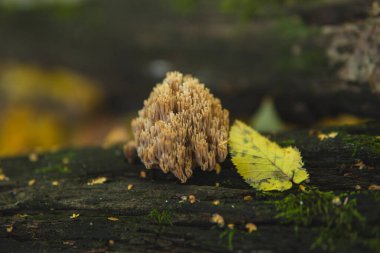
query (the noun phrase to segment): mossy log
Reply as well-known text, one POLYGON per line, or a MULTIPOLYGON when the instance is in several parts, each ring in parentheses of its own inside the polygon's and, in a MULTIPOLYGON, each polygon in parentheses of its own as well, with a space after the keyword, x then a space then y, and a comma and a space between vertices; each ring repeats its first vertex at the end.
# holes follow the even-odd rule
POLYGON ((319 130, 324 133, 338 131, 337 137, 321 140, 315 135, 316 131, 294 131, 269 137, 284 146, 293 145, 300 149, 310 176, 308 187, 313 194, 301 191, 297 185, 290 191, 282 193, 260 193, 250 188, 236 172, 229 159, 223 163, 221 173, 197 171, 186 184, 182 184, 169 174, 163 174, 158 170, 148 170, 145 178, 140 177, 140 172, 146 170, 141 163, 130 164, 124 159, 121 147, 65 150, 27 157, 1 158, 0 165, 5 180, 0 182, 0 252, 170 252, 318 252, 332 250, 339 252, 374 252, 379 249, 380 213, 380 194, 367 188, 374 189, 380 184, 380 121, 363 125, 319 130), (226 225, 222 228, 209 221, 215 212, 223 217, 226 225), (106 183, 89 185, 89 181, 99 177, 107 177, 106 183), (249 234, 245 227, 247 223, 255 223, 258 230, 249 234), (182 196, 194 195, 196 200, 191 203, 182 196), (228 223, 235 224, 233 229, 227 228, 228 223))

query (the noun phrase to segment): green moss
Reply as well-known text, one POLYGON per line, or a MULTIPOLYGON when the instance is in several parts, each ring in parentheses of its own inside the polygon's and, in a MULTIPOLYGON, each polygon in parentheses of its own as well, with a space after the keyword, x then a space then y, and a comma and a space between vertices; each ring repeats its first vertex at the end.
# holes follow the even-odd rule
POLYGON ((368 135, 352 135, 345 133, 339 133, 339 135, 338 135, 348 146, 352 148, 352 156, 356 156, 361 150, 365 150, 370 152, 374 155, 380 155, 380 140, 374 136, 368 135))
POLYGON ((147 216, 159 225, 162 226, 172 225, 172 217, 171 219, 172 214, 171 214, 170 210, 165 209, 161 210, 154 208, 154 210, 153 208, 147 216))
POLYGON ((219 238, 221 240, 225 239, 227 243, 227 246, 230 251, 232 251, 234 247, 233 246, 233 240, 234 236, 237 232, 237 230, 235 229, 231 229, 227 228, 222 232, 220 233, 219 238))
POLYGON ((55 172, 63 173, 64 174, 69 173, 72 171, 66 166, 61 165, 63 164, 55 164, 53 165, 44 167, 36 168, 34 171, 35 173, 40 174, 45 174, 55 172))
POLYGON ((50 155, 46 158, 48 165, 46 166, 40 167, 35 169, 34 172, 38 174, 44 174, 58 172, 64 174, 71 173, 71 171, 67 164, 72 163, 76 156, 74 152, 70 151, 70 152, 57 153, 57 154, 50 155))
POLYGON ((357 209, 356 199, 348 194, 342 194, 336 195, 332 192, 323 192, 316 189, 311 189, 306 192, 298 194, 290 194, 281 200, 274 201, 278 213, 276 217, 286 223, 294 224, 297 232, 298 226, 304 226, 317 225, 319 234, 310 248, 322 248, 330 250, 335 250, 338 241, 341 240, 353 242, 358 242, 359 235, 358 232, 364 229, 365 223, 365 219, 357 209))

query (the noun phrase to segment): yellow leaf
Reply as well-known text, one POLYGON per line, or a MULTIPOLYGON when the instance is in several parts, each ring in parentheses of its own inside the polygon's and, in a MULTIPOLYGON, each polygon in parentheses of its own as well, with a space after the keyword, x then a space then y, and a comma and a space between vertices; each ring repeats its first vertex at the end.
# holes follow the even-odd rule
POLYGON ((77 215, 77 213, 73 213, 70 217, 70 219, 75 219, 79 217, 80 216, 79 212, 77 215))
POLYGON ((120 220, 116 217, 108 217, 107 219, 111 221, 117 221, 120 220))
POLYGON ((298 149, 290 147, 282 148, 277 144, 269 140, 251 128, 240 121, 236 121, 231 129, 229 143, 231 150, 232 160, 236 167, 239 174, 243 177, 245 181, 253 187, 259 190, 266 191, 276 190, 281 191, 287 190, 291 188, 293 183, 299 184, 309 178, 307 171, 302 167, 303 163, 301 155, 298 149))
POLYGON ((107 180, 107 178, 105 177, 100 177, 93 179, 88 182, 87 185, 91 185, 102 184, 106 182, 107 180))

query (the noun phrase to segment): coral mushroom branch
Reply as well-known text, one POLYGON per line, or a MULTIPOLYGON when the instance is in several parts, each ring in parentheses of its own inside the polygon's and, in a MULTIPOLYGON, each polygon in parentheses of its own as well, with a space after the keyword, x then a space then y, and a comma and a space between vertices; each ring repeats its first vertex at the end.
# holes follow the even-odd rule
POLYGON ((199 167, 203 170, 215 170, 216 164, 225 160, 227 153, 227 145, 229 126, 229 112, 222 108, 220 100, 214 97, 206 87, 195 78, 176 72, 168 72, 163 82, 155 87, 148 99, 144 101, 144 107, 139 112, 139 116, 131 122, 136 143, 138 155, 148 169, 159 167, 165 173, 171 172, 184 183, 188 180, 195 168, 199 167))

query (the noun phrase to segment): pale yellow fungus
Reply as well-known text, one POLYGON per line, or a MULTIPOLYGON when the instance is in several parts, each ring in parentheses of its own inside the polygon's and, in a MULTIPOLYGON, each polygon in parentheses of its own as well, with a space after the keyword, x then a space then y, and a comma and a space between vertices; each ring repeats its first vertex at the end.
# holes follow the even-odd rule
POLYGON ((144 107, 139 112, 139 116, 132 121, 132 128, 135 138, 138 155, 146 167, 150 169, 159 167, 165 173, 171 172, 184 183, 192 174, 194 168, 199 167, 205 171, 215 170, 218 162, 223 162, 227 155, 227 145, 229 126, 229 112, 222 108, 220 100, 214 97, 207 88, 196 79, 190 76, 185 76, 178 72, 169 72, 163 82, 155 87, 148 99, 144 101, 144 107))

